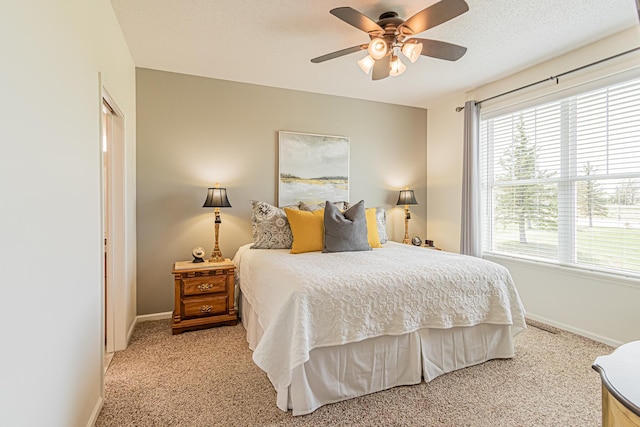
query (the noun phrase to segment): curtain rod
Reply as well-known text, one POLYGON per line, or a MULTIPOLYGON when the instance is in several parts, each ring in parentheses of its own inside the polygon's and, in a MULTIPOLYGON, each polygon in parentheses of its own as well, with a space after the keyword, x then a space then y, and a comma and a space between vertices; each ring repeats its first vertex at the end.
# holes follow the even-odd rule
MULTIPOLYGON (((632 49, 614 55, 564 72, 524 86, 499 94, 476 102, 476 105, 480 105, 484 102, 492 100, 518 91, 523 90, 548 81, 555 80, 557 85, 559 82, 559 78, 567 75, 587 68, 619 57, 636 51, 640 50, 640 46, 632 49)), ((465 106, 456 107, 456 112, 459 112, 463 110, 465 106)))

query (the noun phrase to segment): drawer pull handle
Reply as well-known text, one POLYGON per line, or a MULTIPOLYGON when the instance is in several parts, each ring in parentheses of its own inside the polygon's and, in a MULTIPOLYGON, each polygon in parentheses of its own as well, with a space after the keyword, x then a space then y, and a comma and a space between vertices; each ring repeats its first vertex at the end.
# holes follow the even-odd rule
POLYGON ((203 313, 207 313, 211 312, 212 308, 212 306, 210 305, 204 305, 200 307, 200 311, 203 313))
POLYGON ((207 291, 213 288, 213 285, 209 283, 202 283, 204 284, 200 284, 196 287, 202 292, 207 291))

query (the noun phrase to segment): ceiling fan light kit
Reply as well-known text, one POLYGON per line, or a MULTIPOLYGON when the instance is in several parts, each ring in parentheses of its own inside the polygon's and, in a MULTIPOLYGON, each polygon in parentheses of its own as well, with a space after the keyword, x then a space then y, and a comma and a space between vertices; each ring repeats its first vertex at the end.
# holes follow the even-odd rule
POLYGON ((388 46, 386 41, 381 38, 373 38, 369 44, 368 50, 369 56, 376 60, 383 58, 387 54, 388 50, 388 46))
POLYGON ((392 55, 390 65, 391 69, 390 67, 389 75, 393 77, 401 75, 406 69, 407 68, 405 64, 401 62, 397 55, 392 55))
POLYGON ((375 62, 375 60, 369 55, 368 55, 363 58, 357 61, 358 64, 364 73, 368 75, 372 68, 375 62))
POLYGON ((423 47, 422 43, 415 43, 405 42, 401 49, 402 53, 412 62, 410 63, 415 63, 419 57, 422 51, 423 47))
POLYGON ((417 38, 413 36, 450 20, 466 12, 469 8, 465 0, 442 0, 417 13, 405 21, 394 12, 385 12, 379 16, 379 20, 375 22, 361 13, 350 7, 341 7, 332 9, 330 13, 347 23, 367 33, 370 39, 370 43, 355 46, 320 56, 312 59, 311 63, 318 63, 363 50, 367 49, 368 55, 356 62, 366 75, 372 72, 372 80, 379 80, 391 76, 401 75, 407 67, 398 57, 399 51, 414 64, 421 55, 452 61, 460 59, 466 52, 466 47, 436 40, 417 38))

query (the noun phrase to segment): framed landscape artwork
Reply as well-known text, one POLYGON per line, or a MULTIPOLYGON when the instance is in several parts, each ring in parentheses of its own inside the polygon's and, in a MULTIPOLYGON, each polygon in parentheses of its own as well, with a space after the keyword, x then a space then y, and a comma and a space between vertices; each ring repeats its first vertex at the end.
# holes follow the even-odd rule
POLYGON ((278 203, 280 207, 296 204, 301 201, 308 203, 318 203, 326 201, 348 201, 349 179, 349 137, 308 134, 279 131, 279 170, 278 203))

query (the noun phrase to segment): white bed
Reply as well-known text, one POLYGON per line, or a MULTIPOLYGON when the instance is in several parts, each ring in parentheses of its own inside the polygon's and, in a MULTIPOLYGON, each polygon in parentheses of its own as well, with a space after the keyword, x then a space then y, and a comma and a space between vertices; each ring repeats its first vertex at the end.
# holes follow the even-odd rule
POLYGON ((383 248, 360 252, 290 254, 288 249, 257 250, 242 246, 234 257, 241 294, 240 311, 254 362, 266 372, 277 393, 277 406, 284 411, 292 409, 294 415, 308 414, 323 405, 402 385, 408 385, 431 380, 442 374, 497 358, 514 357, 513 337, 526 328, 523 308, 510 275, 504 267, 481 259, 389 242, 383 248))

